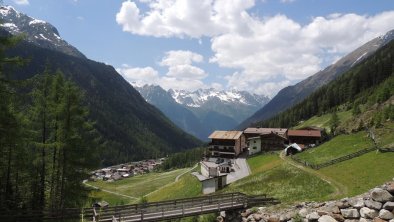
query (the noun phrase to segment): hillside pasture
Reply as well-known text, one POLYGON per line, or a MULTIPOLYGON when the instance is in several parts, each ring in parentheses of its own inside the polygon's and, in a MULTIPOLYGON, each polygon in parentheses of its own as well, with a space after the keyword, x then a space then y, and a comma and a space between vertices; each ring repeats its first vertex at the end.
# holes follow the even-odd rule
POLYGON ((296 157, 304 161, 308 162, 312 164, 320 164, 331 160, 337 158, 353 153, 363 149, 369 148, 374 146, 372 141, 367 135, 366 131, 361 131, 355 134, 345 135, 339 135, 315 148, 308 149, 303 152, 295 155, 296 157))

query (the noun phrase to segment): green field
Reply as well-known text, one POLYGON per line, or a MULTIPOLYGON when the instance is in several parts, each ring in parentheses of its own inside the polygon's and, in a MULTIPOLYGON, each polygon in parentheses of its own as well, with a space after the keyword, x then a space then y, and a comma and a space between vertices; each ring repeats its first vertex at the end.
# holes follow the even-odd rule
POLYGON ((277 154, 264 154, 256 156, 255 156, 251 158, 247 159, 247 161, 251 171, 252 171, 252 174, 255 174, 261 172, 266 171, 275 167, 279 165, 283 162, 279 157, 277 154))
POLYGON ((329 141, 323 144, 318 147, 310 149, 296 155, 296 157, 313 164, 318 164, 323 163, 330 160, 356 152, 363 149, 372 147, 373 145, 371 139, 367 137, 367 133, 364 131, 362 131, 357 133, 348 135, 340 135, 335 137, 329 141))
POLYGON ((394 177, 394 152, 388 153, 370 152, 359 157, 346 161, 321 169, 319 172, 335 180, 344 185, 348 188, 348 192, 347 196, 352 196, 360 194, 366 192, 370 189, 374 187, 382 184, 390 180, 394 177))
MULTIPOLYGON (((328 131, 326 132, 330 132, 329 122, 331 117, 331 114, 327 114, 319 116, 314 116, 307 120, 301 123, 295 127, 293 128, 298 129, 304 127, 310 126, 314 126, 324 128, 328 131)), ((352 115, 351 111, 345 111, 341 112, 337 112, 338 117, 340 121, 340 122, 344 122, 348 120, 352 117, 352 115)))
POLYGON ((202 186, 198 179, 189 173, 183 175, 177 182, 169 184, 169 185, 164 187, 161 189, 154 192, 147 196, 149 202, 150 201, 158 201, 174 199, 185 198, 191 197, 198 196, 202 194, 202 186))
POLYGON ((269 154, 265 154, 248 159, 252 172, 251 175, 236 182, 228 186, 224 191, 227 192, 240 192, 251 195, 256 195, 265 194, 279 199, 283 202, 287 202, 311 200, 320 200, 325 198, 333 192, 334 190, 331 185, 315 176, 301 170, 282 161, 277 155, 269 154))
POLYGON ((106 192, 96 190, 91 193, 91 198, 97 199, 104 200, 108 202, 112 205, 118 205, 124 203, 124 204, 137 202, 139 198, 148 194, 163 187, 168 184, 174 182, 176 177, 184 172, 191 169, 189 168, 185 168, 162 173, 150 173, 136 176, 114 182, 96 181, 98 182, 87 182, 91 185, 97 187, 101 189, 108 190, 117 193, 137 198, 137 200, 120 196, 106 192))

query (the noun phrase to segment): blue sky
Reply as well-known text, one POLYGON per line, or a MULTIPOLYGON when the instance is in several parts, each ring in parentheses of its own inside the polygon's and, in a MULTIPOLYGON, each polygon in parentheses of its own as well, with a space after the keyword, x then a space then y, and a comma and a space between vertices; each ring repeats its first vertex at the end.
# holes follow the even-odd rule
POLYGON ((113 65, 128 81, 140 84, 157 84, 167 89, 171 88, 191 90, 210 87, 222 89, 237 89, 272 96, 283 87, 293 84, 313 74, 362 44, 394 28, 394 0, 388 0, 210 0, 139 0, 135 1, 103 0, 7 0, 3 2, 13 6, 18 10, 36 18, 47 21, 56 26, 62 38, 78 48, 83 53, 91 59, 113 65))

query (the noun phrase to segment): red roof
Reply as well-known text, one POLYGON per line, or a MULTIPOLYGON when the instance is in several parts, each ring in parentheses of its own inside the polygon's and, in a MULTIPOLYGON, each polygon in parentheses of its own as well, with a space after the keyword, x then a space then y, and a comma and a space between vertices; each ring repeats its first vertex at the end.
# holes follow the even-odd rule
POLYGON ((319 137, 320 139, 321 135, 321 132, 318 130, 288 130, 288 134, 289 138, 291 136, 310 137, 319 137))

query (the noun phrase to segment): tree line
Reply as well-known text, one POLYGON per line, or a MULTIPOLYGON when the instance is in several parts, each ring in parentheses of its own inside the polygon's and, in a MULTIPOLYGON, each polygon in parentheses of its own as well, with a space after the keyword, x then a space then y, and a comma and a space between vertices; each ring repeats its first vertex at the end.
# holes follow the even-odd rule
POLYGON ((51 71, 50 68, 28 80, 20 81, 13 80, 7 70, 13 70, 11 66, 20 65, 23 60, 17 57, 11 58, 6 57, 5 50, 17 42, 15 37, 0 37, 0 166, 0 210, 13 210, 17 209, 36 210, 55 210, 70 207, 79 207, 84 204, 89 191, 82 185, 82 180, 86 178, 90 170, 98 166, 97 150, 99 137, 88 117, 88 111, 82 104, 84 97, 82 91, 72 82, 64 77, 61 71, 51 71))
POLYGON ((196 148, 189 150, 177 153, 172 154, 167 157, 163 163, 160 168, 160 170, 166 170, 180 168, 190 167, 202 160, 203 156, 205 156, 207 151, 207 147, 198 147, 200 148, 196 148))
MULTIPOLYGON (((361 104, 371 106, 376 103, 382 103, 391 97, 394 93, 394 43, 393 40, 365 61, 357 65, 330 83, 321 87, 301 102, 281 113, 267 120, 260 122, 254 125, 266 127, 282 127, 287 128, 297 125, 300 121, 308 119, 315 115, 320 115, 335 112, 339 105, 345 104, 347 109, 353 109, 354 116, 361 112, 360 107, 361 104)), ((393 116, 392 112, 393 108, 390 106, 385 109, 386 117, 389 118, 393 116)), ((333 124, 335 129, 336 124, 333 124)))

